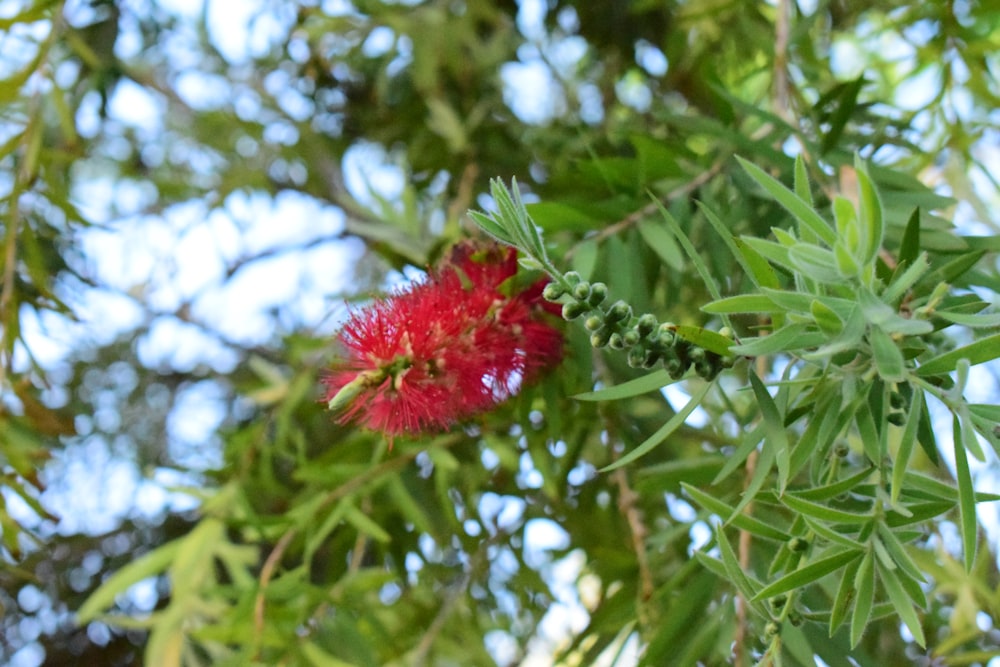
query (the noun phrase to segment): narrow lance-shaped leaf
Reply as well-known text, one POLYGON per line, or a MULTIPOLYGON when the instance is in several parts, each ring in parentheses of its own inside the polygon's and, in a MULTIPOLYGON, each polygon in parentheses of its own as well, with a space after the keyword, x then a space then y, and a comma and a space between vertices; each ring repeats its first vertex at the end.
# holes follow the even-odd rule
POLYGON ((855 550, 841 550, 829 556, 814 561, 800 568, 793 571, 761 589, 755 596, 756 600, 764 599, 806 586, 817 581, 824 576, 845 566, 852 561, 860 557, 863 552, 855 550))
POLYGON ((971 572, 975 557, 977 545, 977 520, 975 506, 975 493, 966 450, 963 444, 962 425, 957 414, 953 418, 953 446, 956 465, 956 481, 958 486, 961 532, 962 536, 964 564, 966 571, 971 572))
POLYGON ((850 643, 852 647, 857 646, 870 619, 874 600, 875 586, 875 573, 873 552, 869 550, 864 556, 854 578, 855 602, 851 620, 850 633, 850 643))
POLYGON ((977 365, 1000 357, 1000 334, 995 334, 970 344, 945 353, 923 363, 917 370, 917 374, 923 376, 942 374, 955 370, 958 360, 967 359, 970 365, 977 365))
POLYGON ((749 378, 764 423, 765 437, 773 445, 779 476, 779 493, 783 493, 788 481, 790 466, 790 452, 787 434, 785 430, 781 416, 776 405, 763 383, 754 372, 749 372, 749 378))
POLYGON ((746 172, 760 185, 780 204, 784 207, 802 224, 806 226, 831 248, 836 241, 836 235, 834 231, 822 217, 813 209, 811 205, 801 199, 797 195, 756 165, 737 156, 737 160, 746 172))
POLYGON ((881 567, 877 570, 885 590, 896 612, 910 631, 917 643, 922 647, 926 646, 926 639, 919 619, 917 615, 912 602, 905 592, 896 572, 889 568, 881 567))
POLYGON ((904 485, 904 481, 914 447, 917 440, 917 435, 923 404, 917 397, 912 397, 911 403, 895 460, 893 465, 891 499, 893 505, 897 504, 904 485))
POLYGON ((644 442, 626 454, 619 460, 601 469, 601 472, 608 472, 628 464, 644 455, 657 446, 672 433, 679 428, 690 415, 699 405, 712 387, 714 383, 706 383, 694 393, 688 403, 644 442))

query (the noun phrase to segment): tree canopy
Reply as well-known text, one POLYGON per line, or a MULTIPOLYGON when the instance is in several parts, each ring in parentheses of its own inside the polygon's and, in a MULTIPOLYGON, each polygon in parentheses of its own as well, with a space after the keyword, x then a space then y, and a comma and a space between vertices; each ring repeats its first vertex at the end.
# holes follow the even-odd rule
POLYGON ((987 2, 805 1, 346 0, 244 3, 149 0, 9 0, 0 3, 0 559, 0 661, 13 665, 794 665, 987 664, 1000 653, 996 462, 1000 447, 998 267, 1000 14, 987 2))

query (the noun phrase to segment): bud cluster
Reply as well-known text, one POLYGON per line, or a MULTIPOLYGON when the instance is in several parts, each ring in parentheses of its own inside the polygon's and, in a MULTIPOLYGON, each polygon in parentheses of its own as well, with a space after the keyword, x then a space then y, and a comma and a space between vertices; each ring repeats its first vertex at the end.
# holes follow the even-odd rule
POLYGON ((731 364, 731 360, 694 344, 678 336, 675 325, 668 323, 659 323, 653 314, 635 315, 630 305, 620 299, 608 305, 608 289, 605 283, 584 281, 578 273, 571 271, 563 276, 565 283, 551 282, 544 288, 543 297, 550 302, 562 301, 562 317, 567 320, 582 319, 584 327, 590 332, 590 341, 593 347, 626 351, 629 366, 650 369, 661 363, 673 379, 681 378, 691 367, 702 378, 711 379, 731 364))

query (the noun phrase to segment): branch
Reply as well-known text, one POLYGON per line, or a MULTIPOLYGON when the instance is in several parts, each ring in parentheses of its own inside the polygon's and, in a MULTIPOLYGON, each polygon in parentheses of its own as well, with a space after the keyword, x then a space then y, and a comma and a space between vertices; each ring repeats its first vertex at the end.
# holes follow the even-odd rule
MULTIPOLYGON (((638 210, 600 230, 593 236, 585 237, 584 242, 593 240, 599 242, 623 231, 656 213, 659 208, 680 197, 688 195, 706 183, 719 173, 726 161, 720 158, 710 168, 686 183, 670 191, 658 199, 638 210)), ((568 250, 565 256, 567 260, 571 258, 583 242, 581 241, 568 250)))

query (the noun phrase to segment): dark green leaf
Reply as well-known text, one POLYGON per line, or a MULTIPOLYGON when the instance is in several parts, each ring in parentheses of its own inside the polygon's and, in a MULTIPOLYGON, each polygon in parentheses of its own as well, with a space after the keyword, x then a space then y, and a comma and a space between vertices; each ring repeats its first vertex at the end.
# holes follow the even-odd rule
POLYGON ((959 500, 961 535, 962 533, 964 563, 966 571, 971 572, 975 557, 978 540, 977 532, 978 526, 975 505, 975 494, 966 450, 963 444, 962 426, 956 414, 953 418, 953 447, 956 464, 956 480, 958 488, 959 500))
POLYGON ((817 581, 824 576, 844 567, 851 562, 861 557, 863 551, 844 549, 808 564, 795 570, 766 586, 757 593, 754 599, 759 600, 768 598, 801 588, 817 581))
POLYGON ((706 382, 696 391, 692 395, 687 404, 645 441, 627 453, 620 459, 600 470, 602 472, 609 472, 628 464, 646 454, 660 444, 672 433, 679 428, 701 402, 713 386, 713 383, 706 382))
POLYGON ((1000 334, 995 334, 970 344, 942 354, 923 363, 918 367, 917 374, 923 376, 936 375, 953 371, 956 367, 959 360, 966 359, 970 365, 977 365, 1000 357, 1000 334))

